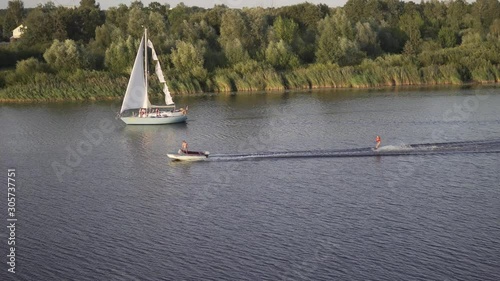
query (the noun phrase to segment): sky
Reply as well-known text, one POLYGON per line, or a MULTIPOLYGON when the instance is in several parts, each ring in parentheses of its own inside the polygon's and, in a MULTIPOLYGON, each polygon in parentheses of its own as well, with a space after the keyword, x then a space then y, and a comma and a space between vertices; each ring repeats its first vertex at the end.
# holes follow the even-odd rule
MULTIPOLYGON (((181 2, 188 6, 197 6, 206 8, 210 8, 216 5, 224 4, 231 8, 256 7, 256 6, 269 7, 274 7, 287 6, 307 2, 315 4, 319 4, 321 3, 326 4, 331 7, 343 6, 347 0, 158 0, 154 1, 142 0, 141 2, 146 6, 151 2, 158 2, 162 4, 168 4, 172 7, 174 7, 181 2)), ((96 0, 100 5, 101 9, 106 9, 110 7, 115 7, 121 4, 126 4, 128 7, 133 0, 96 0)), ((62 5, 65 6, 78 6, 81 0, 53 0, 56 6, 62 5)), ((39 4, 45 4, 49 0, 23 0, 24 6, 26 8, 31 8, 35 7, 39 4)), ((0 0, 0 9, 5 9, 9 0, 0 0)))

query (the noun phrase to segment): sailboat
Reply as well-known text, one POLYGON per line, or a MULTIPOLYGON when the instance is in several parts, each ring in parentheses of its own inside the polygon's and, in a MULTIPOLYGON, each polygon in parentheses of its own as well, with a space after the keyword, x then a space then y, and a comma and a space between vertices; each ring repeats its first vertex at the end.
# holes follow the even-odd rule
POLYGON ((187 109, 176 109, 162 71, 159 61, 152 43, 147 37, 147 29, 145 29, 135 60, 123 101, 120 113, 120 119, 129 125, 153 125, 177 123, 185 122, 187 119, 187 109), (155 73, 159 80, 163 88, 163 92, 165 96, 165 105, 152 105, 149 100, 148 93, 148 46, 151 50, 152 58, 155 63, 155 73))

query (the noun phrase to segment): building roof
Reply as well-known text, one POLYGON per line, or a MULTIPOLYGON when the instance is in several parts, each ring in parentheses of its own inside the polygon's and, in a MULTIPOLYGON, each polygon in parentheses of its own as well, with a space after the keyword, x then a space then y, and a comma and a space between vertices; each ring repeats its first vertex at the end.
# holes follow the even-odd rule
POLYGON ((11 40, 12 38, 15 39, 19 39, 22 35, 24 32, 24 30, 28 27, 25 27, 25 26, 21 24, 12 31, 12 35, 11 40))

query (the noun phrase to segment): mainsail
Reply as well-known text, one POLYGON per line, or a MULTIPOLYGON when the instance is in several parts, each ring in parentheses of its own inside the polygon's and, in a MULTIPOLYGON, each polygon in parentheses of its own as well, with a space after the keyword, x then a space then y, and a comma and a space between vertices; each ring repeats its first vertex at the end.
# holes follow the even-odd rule
POLYGON ((143 37, 140 44, 131 74, 125 95, 120 112, 121 113, 129 109, 146 108, 150 105, 146 89, 146 80, 144 66, 144 37, 143 37))
POLYGON ((156 64, 155 65, 155 71, 160 83, 163 85, 163 91, 165 95, 165 101, 166 105, 174 105, 172 98, 167 85, 161 68, 160 63, 152 43, 149 39, 147 44, 150 49, 151 47, 152 53, 152 57, 156 64))

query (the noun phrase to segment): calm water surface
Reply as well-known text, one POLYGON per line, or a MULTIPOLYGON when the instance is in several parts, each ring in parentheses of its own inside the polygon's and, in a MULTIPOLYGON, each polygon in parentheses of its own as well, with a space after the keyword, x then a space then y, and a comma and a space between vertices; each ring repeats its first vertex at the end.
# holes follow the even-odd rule
MULTIPOLYGON (((0 105, 0 163, 6 184, 8 167, 17 168, 17 181, 16 275, 7 272, 7 232, 4 227, 0 234, 1 263, 0 280, 487 280, 498 280, 500 270, 500 88, 475 89, 320 91, 309 92, 228 94, 176 98, 178 106, 190 105, 188 124, 160 126, 126 126, 115 118, 121 102, 24 105, 0 105), (215 156, 207 161, 194 163, 170 162, 165 153, 177 151, 184 138, 192 150, 209 150, 215 156), (382 151, 399 155, 357 157, 373 145, 376 134, 382 137, 382 151), (419 148, 410 144, 427 144, 419 148)), ((6 226, 6 187, 5 183, 0 193, 6 226)))

